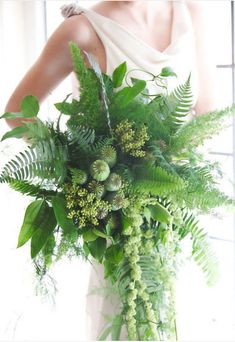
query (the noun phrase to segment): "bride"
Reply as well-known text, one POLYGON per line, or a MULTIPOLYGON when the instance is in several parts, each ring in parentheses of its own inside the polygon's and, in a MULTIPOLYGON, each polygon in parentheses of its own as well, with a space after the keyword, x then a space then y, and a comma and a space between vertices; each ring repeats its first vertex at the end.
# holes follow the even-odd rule
MULTIPOLYGON (((45 100, 52 90, 58 86, 70 73, 73 77, 73 97, 79 96, 79 85, 73 74, 73 68, 69 48, 69 41, 75 41, 82 52, 86 65, 91 68, 86 52, 92 54, 97 60, 103 73, 111 75, 114 69, 123 61, 127 61, 127 69, 139 69, 148 71, 156 75, 166 66, 171 66, 177 75, 177 79, 171 78, 168 85, 170 89, 184 81, 191 71, 192 78, 192 87, 194 95, 194 102, 192 114, 197 115, 216 109, 216 96, 214 76, 215 66, 213 62, 212 50, 209 45, 210 40, 208 36, 206 22, 206 12, 203 4, 195 1, 160 1, 100 1, 87 10, 77 5, 66 5, 62 7, 62 15, 66 18, 49 38, 41 54, 14 90, 5 107, 5 112, 19 112, 20 99, 29 94, 36 96, 41 104, 45 100)), ((93 340, 97 339, 105 322, 102 314, 107 315, 112 313, 115 309, 115 298, 103 299, 97 295, 87 296, 87 307, 89 335, 89 339, 93 340)), ((95 264, 91 271, 88 293, 94 288, 100 286, 103 278, 103 268, 95 264)), ((6 120, 10 127, 15 127, 21 124, 19 119, 14 120, 6 120)), ((150 94, 161 90, 154 84, 149 84, 150 94)), ((133 76, 138 77, 138 72, 133 76)))

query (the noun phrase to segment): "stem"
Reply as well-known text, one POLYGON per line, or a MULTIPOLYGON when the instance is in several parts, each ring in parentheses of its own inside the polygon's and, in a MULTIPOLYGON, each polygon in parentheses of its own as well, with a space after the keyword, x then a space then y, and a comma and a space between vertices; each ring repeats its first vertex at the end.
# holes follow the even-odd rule
POLYGON ((176 318, 174 321, 175 333, 175 338, 177 342, 178 340, 178 334, 177 327, 176 318))

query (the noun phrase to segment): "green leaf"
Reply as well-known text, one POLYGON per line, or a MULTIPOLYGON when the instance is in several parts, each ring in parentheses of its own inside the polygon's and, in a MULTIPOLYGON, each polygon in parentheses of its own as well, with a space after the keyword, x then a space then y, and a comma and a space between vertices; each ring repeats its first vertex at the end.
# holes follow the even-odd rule
POLYGON ((156 203, 158 204, 148 206, 148 208, 150 212, 152 218, 157 221, 160 222, 168 224, 172 221, 172 217, 168 210, 159 203, 156 203))
POLYGON ((9 131, 3 135, 2 139, 0 140, 2 141, 7 139, 10 138, 14 137, 15 138, 22 138, 25 134, 26 133, 28 132, 28 128, 25 126, 19 126, 15 128, 10 131, 9 131))
POLYGON ((93 231, 96 236, 101 237, 106 239, 110 238, 108 235, 99 230, 94 228, 93 231))
POLYGON ((66 232, 68 232, 72 230, 77 229, 72 220, 67 217, 68 215, 68 211, 66 205, 66 199, 60 196, 56 196, 52 198, 52 204, 55 216, 59 226, 66 232))
POLYGON ((55 217, 53 208, 52 208, 47 205, 44 214, 44 219, 41 223, 39 227, 33 235, 31 239, 31 257, 32 259, 36 257, 36 256, 40 251, 46 243, 49 237, 50 237, 54 230, 57 224, 56 218, 55 217))
POLYGON ((113 321, 112 326, 112 330, 111 335, 112 333, 112 340, 114 341, 118 341, 120 337, 121 330, 123 323, 123 315, 121 314, 117 315, 116 315, 113 321))
POLYGON ((160 76, 165 77, 173 76, 177 77, 177 75, 173 70, 171 67, 166 67, 162 68, 160 75, 160 76))
POLYGON ((98 239, 92 242, 88 242, 87 244, 90 252, 92 256, 96 259, 101 262, 105 253, 106 247, 106 239, 100 238, 98 238, 98 239))
POLYGON ((20 104, 22 115, 23 113, 23 117, 29 118, 34 117, 36 117, 39 111, 39 105, 38 101, 36 97, 31 95, 27 95, 29 96, 25 96, 21 102, 21 106, 20 104))
POLYGON ((150 211, 146 206, 144 209, 144 216, 146 219, 148 223, 150 223, 151 215, 150 211))
POLYGON ((1 119, 13 119, 17 118, 22 117, 22 113, 20 112, 7 112, 3 114, 0 118, 1 119))
POLYGON ((84 242, 83 247, 84 252, 86 257, 88 257, 90 253, 87 242, 84 242))
POLYGON ((79 102, 77 100, 73 99, 72 103, 64 102, 59 103, 55 103, 54 106, 61 112, 66 115, 73 115, 78 114, 80 107, 79 102))
POLYGON ((31 118, 36 117, 39 111, 39 104, 37 98, 31 95, 28 95, 23 98, 20 105, 21 111, 19 112, 7 112, 3 114, 0 118, 1 119, 7 119, 26 118, 31 118))
POLYGON ((106 258, 103 263, 104 267, 104 277, 105 279, 110 278, 110 277, 112 274, 114 270, 114 264, 108 260, 106 258))
POLYGON ((122 108, 128 105, 129 102, 133 100, 136 96, 144 90, 146 86, 146 82, 143 80, 138 80, 140 81, 136 81, 134 85, 131 87, 126 87, 116 93, 116 101, 118 101, 118 105, 122 108))
POLYGON ((121 246, 115 245, 111 245, 111 246, 107 248, 105 255, 106 259, 107 260, 112 263, 117 264, 119 264, 123 258, 123 250, 119 247, 121 246))
POLYGON ((89 229, 89 230, 84 233, 83 232, 83 237, 84 241, 90 242, 91 241, 95 241, 98 237, 93 231, 93 229, 89 229))
POLYGON ((122 217, 122 228, 125 235, 125 231, 128 230, 129 227, 133 225, 133 219, 132 219, 129 217, 123 214, 122 217))
POLYGON ((45 214, 47 206, 47 205, 46 201, 42 200, 36 200, 29 205, 26 210, 23 222, 18 239, 18 243, 17 247, 21 247, 22 246, 31 238, 33 234, 39 227, 43 221, 45 214))
POLYGON ((127 70, 127 67, 126 62, 124 62, 121 64, 113 71, 112 78, 114 88, 116 88, 122 85, 123 80, 127 70))

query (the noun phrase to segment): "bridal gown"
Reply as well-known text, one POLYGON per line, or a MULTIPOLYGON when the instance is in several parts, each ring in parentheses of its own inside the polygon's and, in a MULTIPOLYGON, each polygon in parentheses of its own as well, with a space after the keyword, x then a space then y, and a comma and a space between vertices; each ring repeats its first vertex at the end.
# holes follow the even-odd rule
MULTIPOLYGON (((168 47, 163 51, 157 50, 146 43, 136 35, 117 22, 94 11, 77 5, 72 6, 70 5, 63 6, 62 14, 65 18, 74 15, 85 15, 93 27, 104 46, 106 55, 106 74, 111 75, 114 69, 123 62, 126 61, 128 70, 135 69, 140 69, 148 71, 155 75, 159 74, 163 67, 170 66, 177 75, 177 78, 171 76, 167 81, 169 90, 185 82, 191 71, 191 84, 194 97, 193 103, 195 105, 198 95, 198 81, 195 54, 195 41, 193 27, 190 13, 186 1, 171 1, 173 16, 171 34, 171 41, 168 47)), ((89 285, 86 303, 87 340, 97 340, 106 322, 105 316, 111 315, 118 311, 119 303, 115 296, 102 295, 92 290, 100 288, 104 288, 107 284, 103 279, 103 266, 93 262, 93 265, 87 264, 90 268, 90 274, 89 285)), ((156 94, 163 90, 152 82, 147 82, 149 93, 156 94)), ((74 98, 79 98, 78 87, 77 81, 73 74, 73 94, 74 98)), ((149 79, 147 75, 134 70, 130 77, 143 78, 149 79)), ((122 331, 121 339, 126 339, 126 332, 122 331)))

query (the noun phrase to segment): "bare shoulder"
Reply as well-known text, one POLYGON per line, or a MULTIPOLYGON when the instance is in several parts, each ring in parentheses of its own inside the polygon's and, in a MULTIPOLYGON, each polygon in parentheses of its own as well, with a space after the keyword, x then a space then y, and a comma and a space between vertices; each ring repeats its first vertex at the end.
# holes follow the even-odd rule
POLYGON ((186 2, 190 12, 192 18, 195 23, 200 22, 205 20, 208 15, 213 12, 212 6, 214 1, 205 1, 191 0, 187 0, 186 2))
POLYGON ((61 35, 63 35, 67 36, 67 40, 72 40, 76 42, 80 49, 90 52, 93 43, 96 35, 94 29, 87 18, 84 15, 80 14, 78 15, 74 15, 68 18, 64 19, 64 20, 60 25, 58 29, 61 31, 61 35))
POLYGON ((204 39, 208 44, 212 39, 210 38, 214 36, 213 32, 214 32, 216 28, 217 14, 215 14, 219 12, 214 10, 218 8, 217 7, 218 1, 211 0, 209 1, 187 0, 186 2, 190 12, 195 33, 199 38, 200 40, 204 39))

